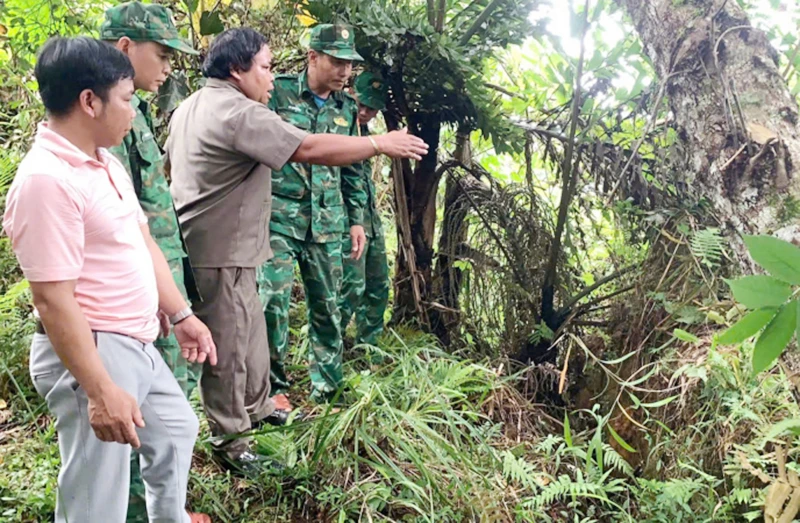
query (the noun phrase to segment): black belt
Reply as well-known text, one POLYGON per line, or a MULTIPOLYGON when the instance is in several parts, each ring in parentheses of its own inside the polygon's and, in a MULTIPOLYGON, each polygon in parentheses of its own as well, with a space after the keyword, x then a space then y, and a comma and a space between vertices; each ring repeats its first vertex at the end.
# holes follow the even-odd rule
POLYGON ((40 319, 39 321, 37 318, 36 323, 35 331, 37 334, 41 334, 46 335, 45 329, 43 324, 40 319))

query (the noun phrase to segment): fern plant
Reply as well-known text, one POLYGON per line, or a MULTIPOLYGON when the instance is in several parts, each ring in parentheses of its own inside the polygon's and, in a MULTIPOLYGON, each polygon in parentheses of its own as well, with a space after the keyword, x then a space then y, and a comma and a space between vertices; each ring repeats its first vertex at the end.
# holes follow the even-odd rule
POLYGON ((0 193, 4 193, 13 180, 19 160, 18 156, 11 152, 0 149, 0 193))
POLYGON ((723 255, 725 246, 725 241, 718 228, 707 228, 695 232, 690 239, 690 249, 692 253, 702 264, 711 269, 718 266, 723 255))

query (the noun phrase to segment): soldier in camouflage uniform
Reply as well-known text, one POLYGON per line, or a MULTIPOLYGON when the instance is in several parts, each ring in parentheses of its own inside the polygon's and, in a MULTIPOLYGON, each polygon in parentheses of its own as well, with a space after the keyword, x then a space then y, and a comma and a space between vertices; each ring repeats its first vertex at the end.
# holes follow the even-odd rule
MULTIPOLYGON (((376 206, 376 192, 372 177, 371 163, 368 161, 363 163, 363 181, 367 194, 367 205, 365 210, 364 225, 367 241, 363 256, 359 259, 343 258, 344 274, 339 306, 342 319, 342 333, 346 329, 354 313, 356 318, 356 344, 364 343, 374 345, 384 326, 384 314, 387 307, 389 294, 389 274, 384 235, 380 214, 376 206)), ((366 71, 359 74, 354 83, 354 91, 358 106, 358 120, 362 137, 369 135, 368 124, 385 106, 387 88, 383 79, 370 72, 366 71)), ((343 240, 343 251, 348 252, 351 247, 349 235, 344 235, 343 240)))
MULTIPOLYGON (((342 279, 342 235, 349 231, 354 247, 345 255, 360 256, 365 242, 363 215, 367 197, 364 188, 360 165, 339 168, 289 162, 272 177, 273 204, 270 226, 271 246, 275 256, 259 270, 259 286, 266 319, 271 355, 272 390, 279 409, 288 402, 283 395, 289 385, 283 362, 288 349, 289 310, 293 276, 294 260, 298 262, 306 293, 309 327, 311 398, 317 401, 328 400, 343 382, 341 320, 337 301, 342 279)), ((347 26, 324 24, 312 28, 308 68, 299 75, 277 75, 269 107, 290 123, 311 133, 333 133, 358 136, 357 104, 351 96, 342 90, 352 71, 352 60, 362 60, 354 48, 353 28, 347 26)))
MULTIPOLYGON (((175 281, 184 298, 189 302, 185 278, 188 261, 164 170, 161 150, 155 138, 149 103, 134 94, 130 102, 136 114, 130 131, 121 144, 110 150, 128 170, 141 206, 148 219, 150 233, 162 251, 171 269, 175 281)), ((134 84, 137 90, 156 92, 170 74, 170 60, 173 49, 191 54, 198 54, 190 45, 180 38, 169 11, 163 6, 130 2, 107 9, 101 31, 101 39, 108 41, 129 57, 135 70, 134 84)), ((199 364, 187 362, 182 356, 180 346, 171 332, 167 337, 160 337, 154 343, 188 398, 196 385, 202 368, 199 364)), ((147 522, 144 484, 141 478, 137 452, 131 454, 131 482, 127 522, 147 522)), ((191 514, 192 521, 210 521, 205 515, 191 514)))

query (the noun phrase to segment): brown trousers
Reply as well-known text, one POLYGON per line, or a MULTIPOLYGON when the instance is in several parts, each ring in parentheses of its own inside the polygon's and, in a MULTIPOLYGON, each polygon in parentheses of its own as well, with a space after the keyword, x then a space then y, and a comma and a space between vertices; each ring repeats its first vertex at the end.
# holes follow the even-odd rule
POLYGON ((201 397, 213 436, 220 438, 214 444, 215 448, 234 458, 249 447, 249 439, 234 436, 250 430, 253 423, 259 421, 273 412, 275 406, 270 398, 270 358, 265 321, 257 289, 255 268, 194 268, 194 275, 202 301, 193 306, 198 318, 206 324, 210 330, 217 348, 218 362, 215 367, 205 363, 200 384, 201 397))

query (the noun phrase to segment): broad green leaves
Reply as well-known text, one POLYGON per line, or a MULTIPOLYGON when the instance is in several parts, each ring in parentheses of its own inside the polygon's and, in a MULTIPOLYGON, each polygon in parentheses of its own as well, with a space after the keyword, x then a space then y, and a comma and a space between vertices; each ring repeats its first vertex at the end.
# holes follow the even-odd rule
POLYGON ((736 300, 751 311, 719 336, 717 341, 722 344, 734 344, 742 342, 763 330, 756 342, 753 354, 753 369, 756 373, 767 369, 780 355, 800 327, 798 320, 800 309, 797 299, 792 299, 794 292, 792 285, 800 285, 800 249, 785 241, 769 236, 746 236, 744 240, 751 256, 770 275, 755 275, 727 281, 736 300))
POLYGON ((769 236, 746 236, 744 240, 753 259, 771 275, 780 280, 793 285, 800 285, 800 249, 785 241, 769 236))
POLYGON ((752 276, 748 276, 735 280, 726 280, 730 287, 736 300, 749 309, 758 309, 764 307, 777 307, 785 303, 791 294, 792 291, 789 285, 769 276, 761 275, 756 275, 752 276))
POLYGON ((740 343, 753 336, 759 332, 775 315, 777 311, 773 309, 764 308, 750 312, 742 318, 735 324, 724 332, 718 339, 719 343, 725 345, 740 343))
POLYGON ((780 308, 778 312, 765 329, 759 338, 756 344, 753 355, 753 366, 754 372, 759 372, 768 368, 778 357, 789 342, 794 334, 797 320, 797 301, 793 300, 780 308))
POLYGON ((222 22, 218 11, 208 12, 210 11, 204 11, 200 18, 200 34, 204 36, 212 35, 220 33, 224 30, 224 26, 222 22))

